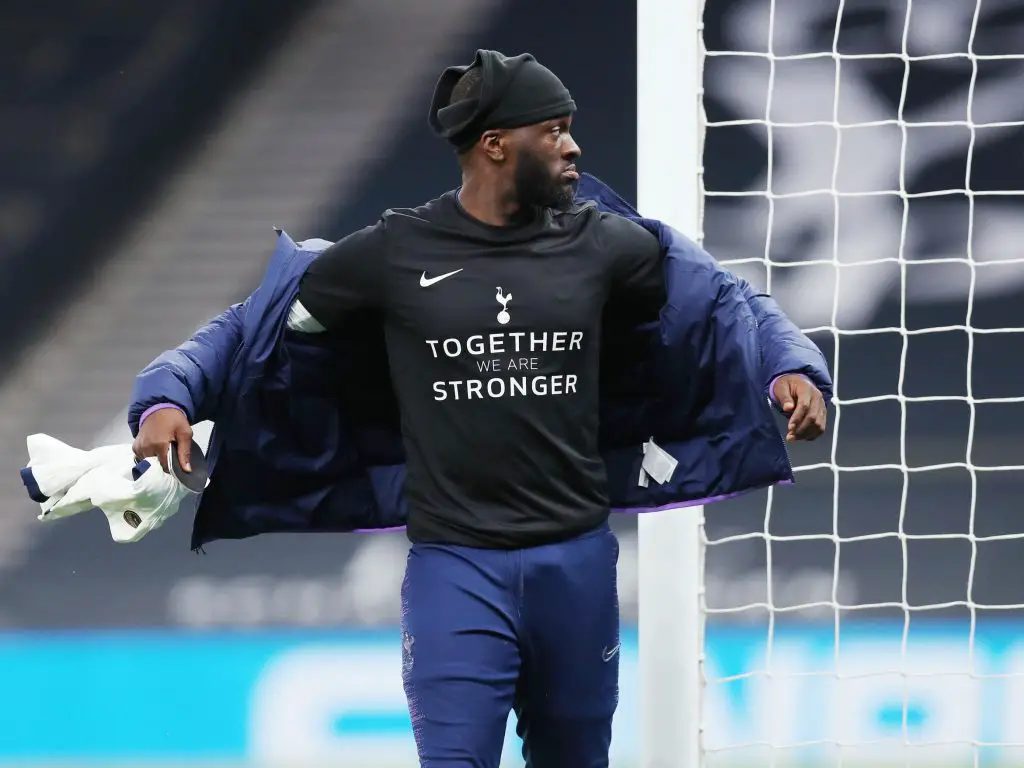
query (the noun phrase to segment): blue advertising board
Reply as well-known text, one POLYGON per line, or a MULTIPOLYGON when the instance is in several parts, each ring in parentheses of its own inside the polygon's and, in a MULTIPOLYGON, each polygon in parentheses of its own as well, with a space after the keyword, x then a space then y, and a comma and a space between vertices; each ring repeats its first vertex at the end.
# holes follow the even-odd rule
MULTIPOLYGON (((83 762, 108 765, 187 764, 249 765, 290 764, 389 768, 417 763, 400 680, 400 644, 397 630, 334 633, 221 633, 115 632, 6 634, 0 638, 0 765, 83 762)), ((708 633, 703 726, 709 765, 728 766, 779 765, 871 765, 1021 765, 1024 752, 1000 744, 1024 743, 1024 640, 1019 623, 979 627, 972 638, 967 624, 915 625, 905 637, 902 623, 843 628, 838 645, 832 626, 777 631, 769 644, 764 629, 713 629, 708 633)), ((613 767, 638 766, 637 633, 623 634, 621 699, 614 732, 613 767)), ((511 719, 504 758, 509 766, 521 765, 511 719)))

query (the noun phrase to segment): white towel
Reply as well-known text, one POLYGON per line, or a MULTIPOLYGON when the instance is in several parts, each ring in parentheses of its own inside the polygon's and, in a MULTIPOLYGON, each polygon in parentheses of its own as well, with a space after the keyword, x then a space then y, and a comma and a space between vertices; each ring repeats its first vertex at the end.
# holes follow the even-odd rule
POLYGON ((135 461, 130 443, 80 450, 46 434, 33 434, 26 439, 30 462, 21 472, 27 492, 40 506, 39 521, 56 520, 97 508, 105 514, 113 541, 120 543, 136 542, 160 526, 177 512, 182 501, 193 492, 168 473, 155 460, 135 461))

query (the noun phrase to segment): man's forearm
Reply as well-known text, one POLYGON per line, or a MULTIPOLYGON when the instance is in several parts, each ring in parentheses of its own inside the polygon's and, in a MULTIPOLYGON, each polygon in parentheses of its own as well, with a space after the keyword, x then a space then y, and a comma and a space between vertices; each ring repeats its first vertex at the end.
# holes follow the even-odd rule
POLYGON ((806 376, 822 394, 827 402, 832 398, 833 384, 826 361, 819 348, 789 319, 771 296, 757 292, 746 282, 743 286, 744 294, 756 320, 762 349, 764 385, 768 392, 772 394, 776 381, 783 375, 798 374, 806 376))
POLYGON ((231 362, 242 341, 242 323, 247 303, 235 305, 203 326, 188 340, 174 349, 164 352, 139 373, 135 380, 128 420, 133 435, 137 435, 142 420, 160 408, 177 407, 184 411, 192 423, 215 419, 216 411, 230 371, 231 362))

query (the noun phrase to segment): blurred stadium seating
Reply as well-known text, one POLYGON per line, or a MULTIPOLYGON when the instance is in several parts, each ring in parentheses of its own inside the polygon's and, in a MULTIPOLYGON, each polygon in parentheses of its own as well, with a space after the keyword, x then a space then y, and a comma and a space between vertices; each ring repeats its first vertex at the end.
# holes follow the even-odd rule
POLYGON ((137 3, 126 0, 8 0, 0 16, 0 102, 5 110, 0 132, 0 321, 8 330, 0 339, 0 360, 8 359, 36 335, 49 315, 110 255, 110 240, 128 223, 211 121, 310 4, 307 0, 239 4, 224 0, 173 0, 163 3, 137 3), (34 295, 33 313, 19 312, 26 289, 34 295))

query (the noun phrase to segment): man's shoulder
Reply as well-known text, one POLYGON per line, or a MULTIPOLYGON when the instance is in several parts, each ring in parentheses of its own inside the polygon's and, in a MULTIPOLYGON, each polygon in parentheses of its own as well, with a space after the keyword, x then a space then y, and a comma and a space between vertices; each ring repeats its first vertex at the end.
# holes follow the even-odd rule
POLYGON ((608 248, 616 251, 660 248, 659 238, 656 234, 641 224, 625 216, 615 213, 601 210, 591 201, 580 206, 578 215, 588 216, 591 225, 595 228, 602 243, 608 248))
POLYGON ((387 209, 382 215, 380 221, 385 228, 417 223, 431 222, 447 216, 451 208, 451 201, 454 191, 449 191, 416 207, 395 207, 387 209))
POLYGON ((600 209, 597 203, 592 200, 585 200, 574 204, 570 209, 555 214, 560 218, 580 220, 597 227, 604 231, 616 233, 630 233, 639 237, 656 237, 647 228, 626 216, 613 212, 600 209))
POLYGON ((390 245, 405 232, 415 228, 416 224, 435 222, 443 218, 447 194, 416 207, 396 207, 385 210, 374 222, 353 231, 333 243, 326 241, 304 241, 299 244, 300 249, 327 252, 350 253, 356 250, 369 250, 385 252, 390 245))
MULTIPOLYGON (((567 209, 550 209, 552 223, 556 226, 563 229, 588 230, 599 234, 609 230, 615 230, 617 225, 613 223, 609 225, 608 220, 612 218, 618 219, 622 218, 613 214, 600 210, 594 201, 584 201, 575 203, 567 209)), ((623 219, 628 224, 632 224, 627 220, 623 219)))

